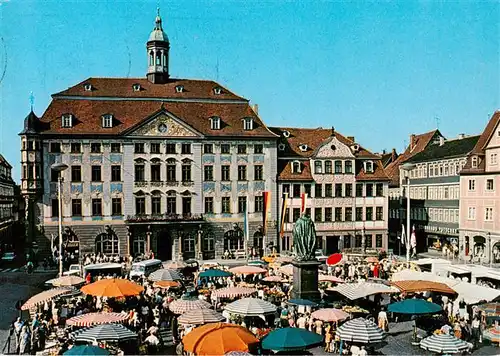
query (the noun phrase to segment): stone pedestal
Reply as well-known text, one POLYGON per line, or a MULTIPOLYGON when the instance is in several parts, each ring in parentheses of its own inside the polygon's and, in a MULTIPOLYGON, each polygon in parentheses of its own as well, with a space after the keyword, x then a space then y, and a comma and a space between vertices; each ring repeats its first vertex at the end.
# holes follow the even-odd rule
POLYGON ((293 288, 291 292, 291 299, 306 299, 318 302, 321 298, 318 288, 318 268, 321 263, 316 260, 310 261, 293 261, 292 264, 294 266, 293 273, 293 288))

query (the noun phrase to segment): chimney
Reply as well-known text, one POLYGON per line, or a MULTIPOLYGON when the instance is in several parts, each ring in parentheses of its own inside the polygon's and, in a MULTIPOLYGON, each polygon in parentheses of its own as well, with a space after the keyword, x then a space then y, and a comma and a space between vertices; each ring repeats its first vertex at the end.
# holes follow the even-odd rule
POLYGON ((440 146, 444 145, 445 141, 444 137, 441 136, 439 139, 439 144, 440 146))
POLYGON ((347 139, 353 141, 351 142, 355 142, 355 137, 353 136, 347 136, 347 139))
POLYGON ((391 159, 393 163, 396 159, 397 153, 396 154, 396 150, 397 149, 393 148, 391 154, 391 159))
POLYGON ((416 136, 415 134, 411 134, 410 137, 410 150, 413 150, 416 144, 416 136))
POLYGON ((382 151, 383 156, 384 155, 386 154, 386 150, 384 148, 382 151))
POLYGON ((254 104, 251 106, 253 111, 254 111, 257 116, 258 114, 259 107, 258 104, 254 104))
POLYGON ((460 140, 465 138, 465 134, 464 133, 460 133, 458 136, 458 140, 459 138, 460 140))

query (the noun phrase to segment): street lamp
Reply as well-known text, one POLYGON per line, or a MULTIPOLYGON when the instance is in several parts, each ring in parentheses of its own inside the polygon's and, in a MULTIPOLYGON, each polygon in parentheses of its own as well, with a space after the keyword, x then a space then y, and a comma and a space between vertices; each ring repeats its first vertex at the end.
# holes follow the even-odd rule
POLYGON ((411 246, 410 241, 410 189, 410 171, 414 169, 415 168, 415 164, 407 162, 401 165, 401 169, 405 171, 406 171, 406 181, 407 185, 406 186, 407 208, 407 220, 406 243, 406 258, 408 264, 410 260, 410 250, 411 246))
POLYGON ((58 173, 58 211, 59 209, 58 216, 58 227, 59 249, 59 276, 62 276, 63 272, 62 249, 62 180, 63 182, 62 176, 62 172, 68 168, 68 165, 61 163, 54 163, 50 168, 58 173))
POLYGON ((490 269, 492 266, 492 254, 491 237, 491 233, 489 232, 487 233, 488 239, 488 244, 489 251, 488 253, 490 269))

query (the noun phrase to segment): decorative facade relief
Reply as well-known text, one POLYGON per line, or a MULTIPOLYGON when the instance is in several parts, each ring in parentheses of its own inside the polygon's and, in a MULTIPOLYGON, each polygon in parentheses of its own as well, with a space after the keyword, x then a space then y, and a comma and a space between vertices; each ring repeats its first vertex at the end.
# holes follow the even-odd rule
POLYGON ((211 192, 215 192, 215 182, 203 182, 203 192, 207 193, 211 192))
POLYGON ((90 163, 93 164, 102 164, 103 160, 103 159, 102 155, 98 155, 92 154, 94 155, 90 155, 90 163))
POLYGON ((165 115, 161 115, 156 118, 150 122, 144 125, 130 134, 132 135, 151 136, 168 137, 198 137, 199 135, 181 123, 165 115))
POLYGON ((221 164, 231 164, 231 156, 229 155, 222 155, 221 154, 220 159, 221 164))
POLYGON ((332 137, 320 146, 318 148, 312 158, 355 158, 351 150, 348 146, 341 142, 335 137, 332 137))
POLYGON ((238 154, 237 159, 238 164, 247 164, 248 162, 248 156, 244 155, 239 155, 238 154))
POLYGON ((248 183, 238 183, 237 185, 237 189, 238 193, 246 193, 248 190, 248 183))
POLYGON ((206 154, 202 156, 202 163, 205 164, 214 164, 215 162, 215 156, 213 155, 206 155, 206 154))
POLYGON ((121 163, 122 161, 122 155, 120 154, 110 154, 110 159, 111 163, 121 163))
POLYGON ((253 162, 256 163, 261 163, 263 164, 265 159, 264 155, 254 155, 253 158, 253 162))
POLYGON ((231 192, 232 189, 231 184, 232 183, 221 183, 221 187, 220 191, 223 192, 231 192))
POLYGON ((263 181, 257 181, 255 182, 254 183, 254 191, 264 191, 265 189, 265 182, 263 181))

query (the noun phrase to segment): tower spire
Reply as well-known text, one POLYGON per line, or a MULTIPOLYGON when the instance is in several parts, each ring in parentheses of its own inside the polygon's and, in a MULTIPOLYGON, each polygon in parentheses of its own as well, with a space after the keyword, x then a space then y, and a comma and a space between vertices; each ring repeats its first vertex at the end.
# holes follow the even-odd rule
POLYGON ((147 44, 148 66, 147 78, 152 83, 163 84, 169 79, 169 50, 170 46, 168 38, 162 27, 162 20, 160 14, 160 8, 157 6, 157 14, 155 20, 155 24, 154 28, 150 34, 147 44))
POLYGON ((157 7, 157 15, 155 21, 155 30, 163 31, 162 30, 162 20, 160 14, 160 9, 161 8, 157 7))

